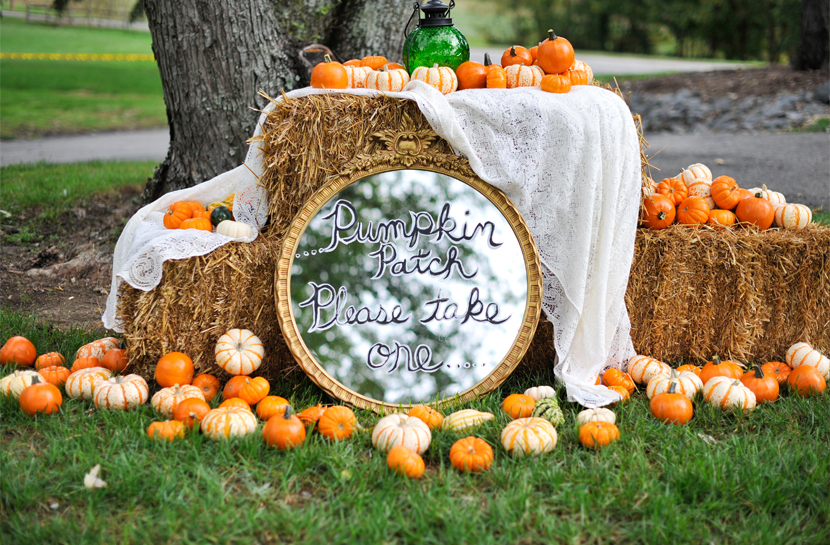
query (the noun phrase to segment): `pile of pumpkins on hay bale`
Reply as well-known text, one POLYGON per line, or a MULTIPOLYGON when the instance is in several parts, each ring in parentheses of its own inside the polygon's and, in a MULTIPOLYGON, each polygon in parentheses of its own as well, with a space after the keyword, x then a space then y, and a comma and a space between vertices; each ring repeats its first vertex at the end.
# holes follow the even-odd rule
MULTIPOLYGON (((113 336, 97 340, 79 348, 69 369, 62 354, 54 352, 38 355, 33 343, 18 335, 7 340, 0 351, 0 365, 19 367, 0 380, 0 395, 18 397, 20 410, 31 417, 59 413, 65 395, 74 400, 91 402, 100 410, 129 410, 149 402, 161 419, 148 425, 148 439, 173 441, 199 431, 214 440, 227 440, 255 433, 263 420, 262 438, 268 446, 283 450, 300 447, 314 430, 329 441, 345 440, 362 429, 352 409, 341 405, 308 407, 296 414, 288 399, 270 394, 271 386, 265 378, 251 376, 259 367, 266 352, 258 336, 246 329, 232 329, 218 339, 215 349, 216 364, 232 376, 223 386, 213 374, 194 375, 193 361, 181 351, 165 354, 157 363, 154 378, 159 388, 150 398, 150 385, 138 374, 120 374, 129 364, 126 354, 113 336)), ((801 341, 786 351, 786 362, 769 362, 746 371, 741 364, 716 357, 704 366, 683 365, 675 369, 649 356, 636 355, 628 363, 628 372, 609 368, 596 380, 618 394, 620 403, 627 403, 637 384, 645 385, 652 415, 664 423, 687 424, 694 414, 693 401, 698 400, 723 409, 753 410, 758 403, 775 402, 782 387, 804 397, 823 393, 830 378, 830 359, 801 341)), ((418 404, 407 411, 381 417, 372 430, 372 446, 387 455, 387 465, 395 472, 418 479, 426 469, 421 455, 429 448, 434 433, 468 434, 496 415, 466 408, 445 416, 435 408, 418 404)), ((501 407, 511 421, 501 430, 501 446, 513 456, 540 455, 554 450, 558 440, 556 427, 566 424, 554 387, 538 386, 506 396, 501 407)), ((579 443, 595 450, 620 439, 615 413, 606 407, 581 411, 577 417, 579 443)), ((453 467, 463 472, 486 471, 495 458, 492 447, 482 438, 470 435, 455 442, 448 456, 453 467)))
POLYGON ((766 185, 750 188, 742 188, 733 177, 724 175, 713 178, 711 170, 705 164, 697 163, 679 171, 677 176, 664 179, 658 183, 651 181, 645 191, 640 218, 640 226, 651 229, 664 229, 674 224, 690 227, 708 226, 715 229, 724 229, 736 226, 753 227, 763 231, 773 226, 784 229, 804 229, 812 222, 812 210, 804 204, 788 203, 782 193, 768 189, 766 185))
POLYGON ((589 65, 576 59, 574 50, 569 41, 549 30, 547 38, 536 46, 528 48, 518 45, 507 48, 501 57, 501 64, 494 64, 486 53, 483 63, 468 60, 454 69, 436 64, 431 67, 421 66, 414 68, 411 75, 402 64, 387 61, 387 57, 375 55, 349 60, 342 64, 327 57, 312 70, 311 86, 315 88, 336 89, 363 88, 386 92, 399 92, 412 80, 419 80, 437 89, 444 94, 466 89, 534 87, 553 93, 568 93, 573 86, 593 84, 593 74, 589 65))

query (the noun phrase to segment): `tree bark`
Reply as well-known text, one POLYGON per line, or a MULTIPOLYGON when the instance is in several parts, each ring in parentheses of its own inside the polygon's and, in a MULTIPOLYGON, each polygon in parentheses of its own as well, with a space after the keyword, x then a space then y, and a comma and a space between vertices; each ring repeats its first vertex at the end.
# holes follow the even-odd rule
POLYGON ((802 0, 801 33, 798 49, 792 63, 795 70, 812 70, 821 68, 830 62, 830 34, 827 30, 830 26, 830 4, 825 0, 802 0))
POLYGON ((259 113, 268 101, 257 95, 260 89, 273 96, 308 84, 310 74, 299 58, 299 49, 319 40, 345 58, 360 57, 370 54, 385 54, 399 58, 403 40, 401 31, 411 8, 410 4, 391 0, 332 0, 293 1, 245 0, 145 0, 145 8, 153 41, 153 49, 159 68, 168 118, 170 141, 167 157, 156 169, 141 198, 145 204, 168 192, 193 186, 241 164, 247 150, 246 139, 252 135, 259 113))

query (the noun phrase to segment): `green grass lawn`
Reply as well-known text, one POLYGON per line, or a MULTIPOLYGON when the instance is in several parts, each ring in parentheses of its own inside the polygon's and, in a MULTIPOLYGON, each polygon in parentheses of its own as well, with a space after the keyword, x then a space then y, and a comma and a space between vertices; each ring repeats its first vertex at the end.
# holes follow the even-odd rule
MULTIPOLYGON (((163 127, 168 123, 158 68, 154 62, 115 62, 1 59, 0 64, 0 139, 28 138, 56 134, 163 127)), ((0 21, 0 48, 3 52, 60 53, 152 53, 149 33, 104 29, 26 25, 22 21, 5 18, 0 21)))
MULTIPOLYGON (((596 453, 578 445, 574 423, 579 406, 562 401, 568 422, 558 428, 559 442, 552 454, 515 460, 500 447, 499 432, 509 420, 499 407, 506 394, 553 380, 547 373, 534 377, 514 375, 501 388, 467 406, 496 413, 496 419, 471 433, 491 444, 496 456, 491 470, 479 475, 460 474, 450 466, 447 452, 460 435, 437 430, 424 457, 428 468, 421 481, 408 481, 392 473, 385 465, 385 456, 371 448, 370 431, 378 417, 362 410, 356 414, 365 431, 334 445, 313 432, 301 449, 283 453, 266 447, 260 431, 243 439, 215 443, 194 432, 176 443, 155 443, 144 432, 158 417, 148 405, 127 413, 97 411, 91 403, 65 399, 61 414, 31 419, 19 411, 13 399, 0 398, 2 448, 0 454, 0 535, 4 543, 408 543, 674 543, 826 544, 830 538, 830 456, 830 395, 807 399, 788 395, 749 414, 724 413, 698 402, 694 419, 685 427, 666 426, 650 416, 644 393, 636 394, 629 404, 615 408, 622 439, 596 453), (83 487, 83 476, 98 463, 108 487, 92 491, 83 487)), ((31 338, 40 351, 58 350, 68 357, 92 336, 80 330, 61 331, 13 312, 0 309, 0 340, 19 333, 31 338)), ((273 384, 271 393, 287 397, 297 409, 331 400, 305 379, 273 384)))

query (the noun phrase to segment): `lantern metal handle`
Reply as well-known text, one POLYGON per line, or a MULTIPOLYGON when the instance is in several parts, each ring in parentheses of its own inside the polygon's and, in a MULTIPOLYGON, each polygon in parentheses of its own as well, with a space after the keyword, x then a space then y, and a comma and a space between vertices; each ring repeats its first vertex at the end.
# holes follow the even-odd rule
POLYGON ((408 38, 409 33, 407 30, 416 14, 418 15, 419 26, 420 24, 420 6, 418 2, 415 2, 414 5, 413 13, 404 28, 404 39, 408 38))

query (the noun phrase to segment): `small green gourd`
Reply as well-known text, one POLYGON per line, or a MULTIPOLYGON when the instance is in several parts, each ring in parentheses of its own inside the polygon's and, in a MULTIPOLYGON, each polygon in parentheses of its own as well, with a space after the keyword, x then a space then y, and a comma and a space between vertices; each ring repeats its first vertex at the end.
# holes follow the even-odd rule
POLYGON ((564 414, 560 407, 557 398, 543 398, 538 401, 534 407, 532 416, 543 418, 551 422, 554 426, 558 426, 564 424, 565 420, 564 414))

